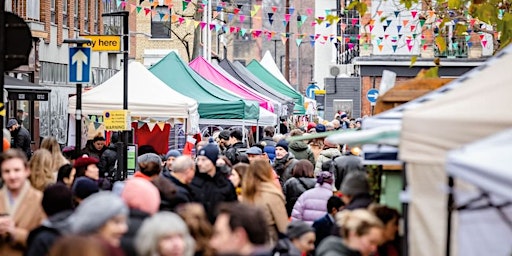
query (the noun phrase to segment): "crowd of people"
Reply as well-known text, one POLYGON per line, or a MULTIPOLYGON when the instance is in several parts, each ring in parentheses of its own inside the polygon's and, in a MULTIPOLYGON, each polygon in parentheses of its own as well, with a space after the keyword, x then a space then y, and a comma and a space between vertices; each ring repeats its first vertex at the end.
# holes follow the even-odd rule
MULTIPOLYGON (((389 256, 400 255, 398 231, 399 213, 394 209, 373 203, 368 178, 357 150, 330 143, 323 139, 304 140, 287 138, 314 132, 326 132, 325 125, 310 123, 306 126, 291 130, 288 134, 275 134, 275 127, 265 127, 263 138, 249 147, 244 143, 241 131, 236 129, 221 131, 208 140, 197 143, 194 155, 183 155, 177 150, 170 150, 164 155, 158 155, 148 144, 139 148, 136 173, 123 182, 117 179, 117 135, 112 134, 109 145, 100 134, 90 141, 80 154, 68 147, 61 149, 55 138, 49 137, 43 140, 40 148, 30 155, 19 149, 9 149, 0 154, 0 171, 3 185, 0 191, 0 255, 48 255, 53 256, 76 255, 136 255, 140 256, 195 255, 322 255, 366 255, 389 256)), ((345 117, 332 121, 334 129, 341 129, 345 117)))

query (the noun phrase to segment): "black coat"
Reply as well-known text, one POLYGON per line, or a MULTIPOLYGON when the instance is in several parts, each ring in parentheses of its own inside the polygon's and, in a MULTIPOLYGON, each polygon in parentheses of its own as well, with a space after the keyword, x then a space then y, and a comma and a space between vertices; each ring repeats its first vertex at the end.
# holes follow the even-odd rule
POLYGON ((28 130, 20 125, 17 129, 12 132, 11 131, 12 140, 11 147, 13 148, 17 148, 21 150, 26 154, 28 160, 29 159, 30 159, 32 155, 31 146, 31 136, 28 130))
POLYGON ((359 256, 362 255, 358 252, 350 249, 343 243, 341 238, 339 237, 331 236, 326 238, 321 242, 316 250, 316 256, 359 256))
POLYGON ((284 183, 283 188, 283 192, 286 199, 286 207, 288 216, 290 216, 296 201, 302 193, 309 189, 314 188, 316 184, 316 180, 313 178, 300 177, 298 178, 292 177, 284 183))
POLYGON ((170 200, 169 204, 169 208, 173 210, 178 206, 178 205, 186 203, 193 202, 193 193, 189 185, 183 183, 170 174, 171 173, 167 170, 161 173, 162 176, 170 180, 176 186, 177 192, 172 200, 170 200))
POLYGON ((115 167, 117 159, 117 149, 115 145, 116 144, 111 143, 101 155, 100 160, 98 164, 98 167, 100 171, 100 177, 107 177, 111 182, 114 181, 115 175, 115 167))
POLYGON ((135 209, 130 209, 129 212, 128 226, 128 230, 121 239, 121 247, 124 252, 126 256, 137 256, 134 243, 135 237, 142 224, 145 219, 149 217, 148 213, 135 209))
POLYGON ((350 202, 344 209, 351 210, 360 209, 364 209, 368 207, 372 202, 372 198, 371 198, 370 194, 366 193, 365 194, 361 194, 353 196, 352 200, 350 202))
POLYGON ((72 210, 58 213, 52 216, 48 219, 43 222, 43 224, 30 232, 27 239, 27 251, 25 252, 25 256, 34 256, 47 255, 49 251, 58 238, 65 234, 69 232, 70 226, 69 217, 72 213, 72 210))
POLYGON ((316 235, 315 246, 315 247, 319 247, 318 246, 322 240, 331 235, 334 233, 335 224, 328 215, 330 214, 326 214, 322 218, 316 219, 312 225, 312 226, 315 230, 316 235))
POLYGON ((226 202, 237 201, 237 196, 235 188, 229 180, 217 170, 213 177, 205 173, 201 173, 197 171, 193 180, 190 186, 194 197, 194 201, 202 203, 206 211, 208 217, 211 223, 214 223, 216 207, 222 202, 226 202))
POLYGON ((294 158, 293 154, 288 153, 287 155, 280 159, 275 159, 273 167, 279 178, 280 185, 283 186, 286 181, 290 178, 292 177, 292 170, 295 165, 298 161, 298 160, 294 158))
POLYGON ((362 162, 362 158, 357 156, 351 155, 345 155, 343 156, 339 156, 333 159, 334 163, 335 187, 339 190, 341 189, 341 185, 345 177, 350 173, 356 171, 365 171, 362 162))

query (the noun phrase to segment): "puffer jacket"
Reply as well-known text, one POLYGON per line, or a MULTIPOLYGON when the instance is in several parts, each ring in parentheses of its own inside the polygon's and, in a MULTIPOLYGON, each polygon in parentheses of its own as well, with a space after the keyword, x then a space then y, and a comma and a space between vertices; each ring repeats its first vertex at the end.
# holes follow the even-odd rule
POLYGON ((295 203, 302 193, 306 192, 305 191, 315 187, 316 181, 314 178, 301 177, 295 178, 297 177, 293 177, 287 180, 283 186, 283 192, 286 199, 286 207, 288 216, 290 216, 295 203))
POLYGON ((100 177, 104 178, 108 178, 111 182, 114 182, 116 168, 115 167, 117 159, 117 148, 115 144, 111 143, 105 150, 101 155, 99 163, 97 165, 99 169, 100 173, 100 177))
POLYGON ((292 153, 287 153, 283 158, 279 159, 276 158, 273 165, 273 168, 276 173, 279 177, 279 181, 282 187, 287 180, 292 177, 292 171, 295 165, 298 161, 294 156, 292 153))
POLYGON ((321 170, 322 164, 327 161, 332 159, 335 156, 339 156, 342 154, 341 153, 338 149, 334 148, 329 148, 321 151, 316 163, 314 172, 316 177, 321 170))
POLYGON ((302 141, 293 141, 289 143, 289 152, 290 152, 294 155, 297 160, 303 160, 301 159, 309 160, 314 166, 315 164, 315 158, 313 152, 309 147, 309 145, 302 141))
POLYGON ((293 208, 291 218, 292 216, 292 221, 299 220, 303 221, 311 225, 315 220, 320 218, 324 216, 327 212, 327 202, 329 198, 333 195, 332 189, 332 185, 326 182, 321 185, 317 183, 314 188, 306 191, 299 197, 293 208))

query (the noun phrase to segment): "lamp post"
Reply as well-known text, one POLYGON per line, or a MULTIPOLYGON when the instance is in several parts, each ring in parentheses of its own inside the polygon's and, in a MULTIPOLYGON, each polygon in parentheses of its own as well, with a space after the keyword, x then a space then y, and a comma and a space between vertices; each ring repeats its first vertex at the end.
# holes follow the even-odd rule
MULTIPOLYGON (((82 133, 81 129, 82 123, 81 119, 82 115, 82 83, 77 83, 76 86, 76 96, 75 119, 75 151, 78 156, 81 151, 81 137, 82 133)), ((90 44, 92 41, 89 39, 79 38, 75 38, 77 39, 66 39, 62 42, 64 43, 71 44, 75 44, 78 46, 76 47, 81 47, 85 44, 90 44)))
MULTIPOLYGON (((123 17, 123 79, 123 110, 128 110, 128 65, 129 43, 129 11, 119 11, 118 12, 104 13, 103 12, 102 17, 123 17)), ((129 142, 129 132, 123 132, 122 140, 123 144, 121 158, 118 165, 118 169, 122 171, 122 178, 120 172, 116 172, 116 180, 127 179, 127 154, 126 150, 129 142)))

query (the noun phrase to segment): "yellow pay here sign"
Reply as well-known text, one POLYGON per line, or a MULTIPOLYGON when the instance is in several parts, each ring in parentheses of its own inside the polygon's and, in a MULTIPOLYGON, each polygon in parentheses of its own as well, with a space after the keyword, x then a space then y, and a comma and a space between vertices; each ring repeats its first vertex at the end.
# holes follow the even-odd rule
POLYGON ((110 131, 122 131, 129 130, 132 128, 130 127, 131 119, 128 110, 107 110, 109 111, 104 111, 104 119, 105 130, 110 131))
POLYGON ((110 35, 84 35, 80 36, 91 40, 92 42, 85 45, 92 47, 90 48, 94 51, 105 51, 116 52, 121 50, 121 38, 120 36, 110 35))

